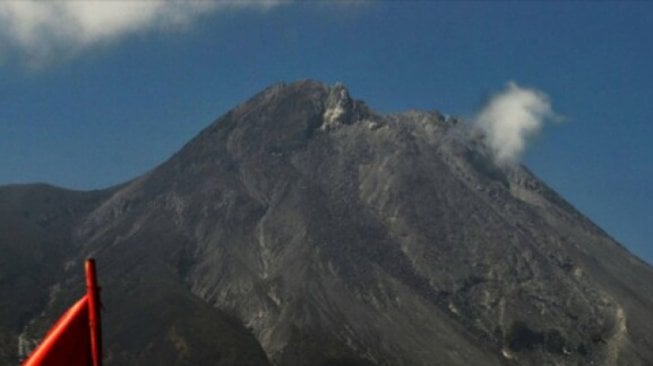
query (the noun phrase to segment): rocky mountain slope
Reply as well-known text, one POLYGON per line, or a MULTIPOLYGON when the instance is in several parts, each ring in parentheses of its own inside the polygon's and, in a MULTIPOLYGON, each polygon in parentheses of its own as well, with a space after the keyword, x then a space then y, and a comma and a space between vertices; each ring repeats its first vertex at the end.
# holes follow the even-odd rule
POLYGON ((270 87, 214 122, 165 163, 131 182, 99 192, 70 192, 43 186, 0 187, 0 302, 0 363, 15 364, 18 349, 24 354, 52 320, 82 291, 82 257, 97 257, 104 305, 105 350, 108 365, 589 365, 653 365, 653 268, 634 257, 522 166, 497 166, 483 143, 483 136, 462 122, 435 112, 412 112, 381 116, 350 96, 343 86, 330 87, 310 80, 270 87))

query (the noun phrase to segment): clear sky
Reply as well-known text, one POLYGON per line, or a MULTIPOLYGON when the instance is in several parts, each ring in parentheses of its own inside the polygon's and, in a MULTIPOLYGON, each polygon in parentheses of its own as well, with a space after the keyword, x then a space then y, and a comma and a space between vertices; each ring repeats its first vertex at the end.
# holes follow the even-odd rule
POLYGON ((216 118, 269 84, 306 78, 347 84, 352 95, 382 113, 410 109, 436 109, 446 114, 471 117, 491 94, 513 81, 548 93, 554 110, 565 117, 564 123, 548 125, 530 145, 523 162, 560 194, 640 257, 653 263, 653 126, 653 3, 536 3, 358 2, 258 3, 236 6, 224 2, 193 4, 190 9, 132 1, 132 8, 119 15, 113 8, 58 4, 48 9, 4 1, 0 8, 0 184, 42 182, 77 189, 103 188, 136 177, 162 162, 216 118))

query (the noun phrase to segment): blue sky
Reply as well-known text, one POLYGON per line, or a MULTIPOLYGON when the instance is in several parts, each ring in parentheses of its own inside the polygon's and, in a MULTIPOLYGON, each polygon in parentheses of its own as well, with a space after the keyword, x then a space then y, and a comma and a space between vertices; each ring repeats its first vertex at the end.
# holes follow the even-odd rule
POLYGON ((547 92, 554 110, 565 117, 565 123, 548 125, 531 143, 522 161, 535 173, 618 240, 649 263, 653 262, 653 149, 650 117, 653 113, 653 5, 649 3, 525 3, 369 2, 249 3, 245 6, 226 6, 221 2, 175 16, 180 9, 158 9, 128 23, 112 23, 109 17, 97 28, 93 16, 85 18, 84 27, 57 33, 63 22, 53 23, 52 28, 17 29, 15 9, 0 8, 0 81, 0 184, 44 182, 75 189, 103 188, 133 178, 162 162, 213 120, 269 84, 311 77, 328 83, 343 82, 353 95, 382 113, 410 109, 435 109, 448 114, 471 117, 490 96, 511 81, 547 92))

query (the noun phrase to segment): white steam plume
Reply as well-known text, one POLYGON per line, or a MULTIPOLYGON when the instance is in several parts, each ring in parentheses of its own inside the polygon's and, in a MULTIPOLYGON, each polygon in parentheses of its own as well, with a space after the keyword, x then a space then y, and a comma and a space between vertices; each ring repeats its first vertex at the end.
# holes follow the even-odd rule
POLYGON ((547 120, 556 121, 560 119, 552 109, 548 96, 542 92, 535 89, 523 88, 513 82, 509 82, 504 90, 493 96, 477 115, 475 119, 474 124, 485 132, 487 142, 493 153, 496 162, 500 164, 513 163, 517 161, 525 149, 528 139, 537 134, 547 120))
POLYGON ((15 49, 23 52, 30 62, 43 63, 54 57, 68 56, 96 44, 117 39, 128 35, 151 30, 163 30, 185 26, 202 15, 221 9, 244 5, 265 8, 275 4, 275 0, 247 1, 181 1, 177 0, 163 1, 113 0, 53 1, 1 0, 0 5, 0 45, 2 50, 15 49))

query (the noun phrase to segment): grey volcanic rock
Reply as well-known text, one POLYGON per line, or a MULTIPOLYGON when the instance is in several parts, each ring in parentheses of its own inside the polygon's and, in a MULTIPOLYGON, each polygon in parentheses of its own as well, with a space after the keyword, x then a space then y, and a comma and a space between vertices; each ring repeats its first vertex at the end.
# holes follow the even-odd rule
MULTIPOLYGON (((108 191, 74 194, 87 198, 59 231, 55 246, 68 241, 74 250, 65 250, 51 271, 57 272, 34 304, 44 312, 31 311, 11 324, 3 312, 0 334, 7 343, 19 332, 24 342, 34 339, 81 290, 81 257, 91 255, 97 257, 103 289, 107 364, 332 365, 653 365, 653 268, 634 257, 522 166, 496 166, 480 135, 463 122, 433 112, 414 111, 383 117, 352 97, 342 85, 331 87, 311 81, 274 85, 225 115, 199 134, 168 161, 142 177, 108 191)), ((7 292, 17 275, 1 273, 0 290, 7 292)), ((2 236, 0 248, 16 245, 2 236)), ((8 206, 0 199, 0 213, 8 206)))

